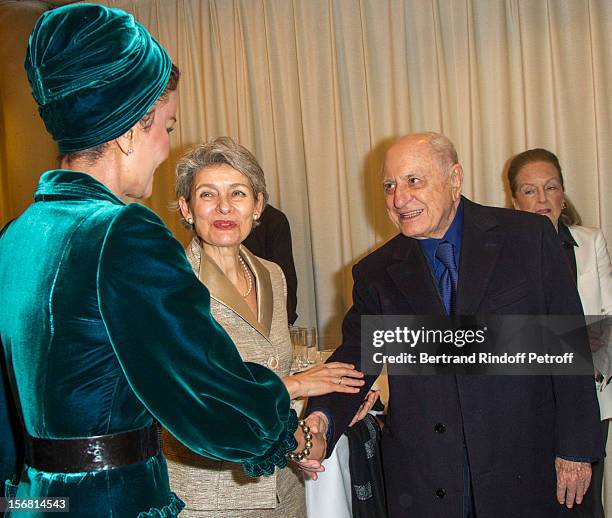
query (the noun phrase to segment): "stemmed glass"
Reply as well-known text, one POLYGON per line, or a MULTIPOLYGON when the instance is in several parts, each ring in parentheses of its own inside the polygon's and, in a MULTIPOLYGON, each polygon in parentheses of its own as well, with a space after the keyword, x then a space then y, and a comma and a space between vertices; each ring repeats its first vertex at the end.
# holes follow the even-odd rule
POLYGON ((296 372, 303 368, 308 366, 306 344, 306 329, 292 325, 289 329, 290 338, 293 349, 293 361, 291 369, 292 372, 296 372))
POLYGON ((305 330, 305 343, 307 350, 307 363, 310 365, 317 363, 318 356, 317 343, 317 327, 313 327, 305 330))

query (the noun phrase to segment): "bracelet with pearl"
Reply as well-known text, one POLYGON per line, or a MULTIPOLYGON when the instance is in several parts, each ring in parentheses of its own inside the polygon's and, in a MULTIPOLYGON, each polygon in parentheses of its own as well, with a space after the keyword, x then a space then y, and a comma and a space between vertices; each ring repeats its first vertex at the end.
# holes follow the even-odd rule
POLYGON ((310 432, 310 428, 306 424, 305 420, 299 420, 298 425, 301 429, 304 436, 305 441, 305 446, 303 450, 299 453, 291 452, 287 454, 287 458, 292 461, 296 461, 299 462, 308 457, 310 451, 313 446, 312 440, 313 436, 310 432))

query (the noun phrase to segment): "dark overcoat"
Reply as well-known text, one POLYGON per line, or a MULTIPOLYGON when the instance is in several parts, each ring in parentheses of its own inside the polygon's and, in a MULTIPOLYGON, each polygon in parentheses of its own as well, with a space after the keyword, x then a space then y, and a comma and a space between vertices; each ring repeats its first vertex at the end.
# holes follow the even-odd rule
MULTIPOLYGON (((463 518, 465 443, 468 455, 477 518, 544 518, 562 516, 567 512, 556 501, 555 457, 596 458, 603 456, 599 436, 599 414, 592 376, 480 376, 472 375, 408 376, 389 376, 389 401, 387 422, 381 437, 388 506, 391 518, 463 518)), ((581 302, 554 229, 547 218, 533 214, 478 205, 464 198, 464 221, 457 293, 457 314, 581 314, 581 302)), ((354 266, 353 306, 343 321, 343 342, 329 360, 360 364, 360 331, 362 315, 411 315, 444 314, 444 310, 437 287, 417 240, 399 235, 354 266)), ((332 447, 344 430, 375 376, 368 376, 366 385, 359 395, 334 394, 312 399, 308 411, 322 410, 332 417, 334 426, 332 447)))

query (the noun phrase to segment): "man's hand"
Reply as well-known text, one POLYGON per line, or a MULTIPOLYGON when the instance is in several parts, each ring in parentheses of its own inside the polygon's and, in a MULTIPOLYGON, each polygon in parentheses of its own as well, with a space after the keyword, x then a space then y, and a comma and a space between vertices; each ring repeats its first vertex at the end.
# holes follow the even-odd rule
POLYGON ((369 390, 368 394, 360 406, 357 412, 351 421, 348 427, 352 427, 354 424, 363 419, 372 408, 380 396, 380 390, 369 390))
POLYGON ((560 504, 565 504, 568 508, 572 508, 574 503, 581 504, 591 482, 592 470, 590 463, 570 461, 557 457, 555 461, 555 465, 557 477, 557 498, 560 504))
MULTIPOLYGON (((311 441, 313 444, 308 457, 297 463, 299 468, 303 471, 305 477, 313 480, 317 480, 317 473, 326 470, 321 462, 325 456, 326 452, 326 435, 328 426, 327 417, 320 412, 313 412, 305 420, 310 429, 310 433, 312 437, 311 441)), ((296 431, 295 436, 298 442, 298 451, 302 450, 305 445, 303 431, 299 427, 296 431)))

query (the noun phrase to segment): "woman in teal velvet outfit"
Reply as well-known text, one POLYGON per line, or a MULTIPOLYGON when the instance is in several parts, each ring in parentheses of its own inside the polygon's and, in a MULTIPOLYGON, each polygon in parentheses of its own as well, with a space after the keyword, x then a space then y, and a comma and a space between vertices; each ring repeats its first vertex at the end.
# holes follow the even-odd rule
MULTIPOLYGON (((272 474, 276 466, 286 466, 286 453, 303 447, 303 433, 296 431, 295 413, 289 409, 289 395, 279 377, 258 364, 243 363, 227 334, 211 317, 209 292, 193 274, 182 247, 153 212, 133 201, 150 196, 154 171, 169 154, 169 135, 176 120, 176 86, 179 76, 162 47, 128 13, 92 4, 76 4, 46 12, 33 28, 25 64, 42 119, 63 153, 61 168, 42 174, 31 206, 11 225, 0 240, 0 338, 15 399, 20 407, 29 451, 16 491, 17 498, 69 497, 70 516, 105 517, 175 517, 184 505, 169 489, 166 463, 151 425, 156 419, 191 450, 211 458, 241 462, 248 475, 272 474)), ((36 516, 36 510, 19 516, 36 516)))

